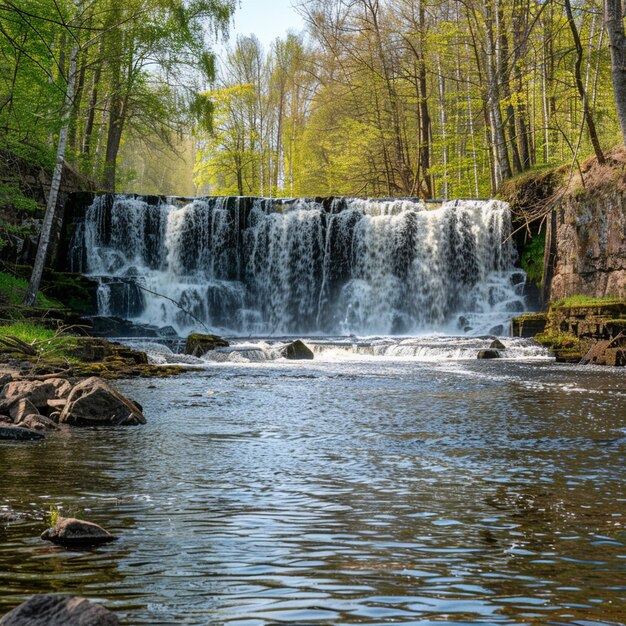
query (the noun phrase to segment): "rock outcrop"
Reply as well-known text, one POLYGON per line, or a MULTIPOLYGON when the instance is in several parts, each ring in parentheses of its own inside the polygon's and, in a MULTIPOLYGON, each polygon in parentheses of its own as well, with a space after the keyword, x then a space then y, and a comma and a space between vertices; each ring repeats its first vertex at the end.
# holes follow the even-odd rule
POLYGON ((575 180, 561 202, 553 212, 549 223, 546 247, 549 263, 547 300, 552 301, 576 295, 584 295, 594 297, 626 297, 626 155, 621 151, 609 155, 608 164, 603 166, 592 160, 583 165, 584 186, 575 180))
POLYGON ((99 378, 91 377, 81 382, 74 387, 59 418, 59 423, 77 426, 128 425, 146 424, 146 421, 140 406, 126 398, 114 389, 105 381, 99 378))
POLYGON ((35 595, 5 615, 0 621, 0 626, 119 626, 120 622, 115 615, 100 605, 91 603, 84 597, 45 594, 47 595, 35 595))

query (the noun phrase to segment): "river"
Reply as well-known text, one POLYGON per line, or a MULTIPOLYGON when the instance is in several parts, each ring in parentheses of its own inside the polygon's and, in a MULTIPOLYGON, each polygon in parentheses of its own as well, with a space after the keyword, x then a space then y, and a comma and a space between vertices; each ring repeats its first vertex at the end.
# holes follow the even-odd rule
POLYGON ((573 624, 586 625, 626 623, 626 377, 624 371, 564 366, 522 348, 512 358, 481 362, 459 352, 427 356, 398 348, 377 350, 317 347, 315 361, 291 362, 236 357, 204 363, 194 372, 161 381, 121 380, 117 387, 142 404, 149 422, 145 427, 62 431, 33 444, 0 443, 0 510, 10 508, 20 513, 17 522, 0 522, 0 615, 33 593, 74 592, 104 603, 128 624, 224 624, 246 626, 277 624, 573 624), (67 551, 39 540, 48 511, 59 506, 63 514, 79 516, 101 524, 121 539, 92 551, 67 551))

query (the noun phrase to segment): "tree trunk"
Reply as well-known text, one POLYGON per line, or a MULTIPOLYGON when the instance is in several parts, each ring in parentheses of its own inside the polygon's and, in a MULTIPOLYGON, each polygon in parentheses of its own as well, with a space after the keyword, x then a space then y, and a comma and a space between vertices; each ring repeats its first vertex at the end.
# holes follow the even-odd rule
POLYGON ((125 113, 123 103, 120 94, 116 93, 112 93, 109 114, 108 130, 104 166, 104 171, 102 184, 105 191, 111 192, 115 192, 116 178, 116 165, 123 129, 125 113))
POLYGON ((584 119, 587 125, 590 138, 597 159, 600 164, 605 164, 605 159, 599 141, 592 114, 588 102, 587 94, 582 79, 581 68, 583 57, 583 50, 578 31, 572 12, 570 0, 565 0, 565 7, 568 21, 573 37, 577 55, 575 66, 575 82, 582 101, 584 119))
POLYGON ((608 33, 611 58, 612 78, 617 115, 621 127, 624 144, 626 144, 626 39, 623 21, 623 14, 621 0, 604 0, 604 17, 606 29, 608 33))
POLYGON ((61 181, 68 136, 69 126, 74 95, 74 88, 76 77, 76 63, 78 52, 78 47, 73 47, 70 56, 70 60, 61 129, 59 135, 56 158, 56 162, 46 209, 33 270, 27 291, 24 298, 24 304, 32 307, 35 303, 47 257, 56 210, 61 181))

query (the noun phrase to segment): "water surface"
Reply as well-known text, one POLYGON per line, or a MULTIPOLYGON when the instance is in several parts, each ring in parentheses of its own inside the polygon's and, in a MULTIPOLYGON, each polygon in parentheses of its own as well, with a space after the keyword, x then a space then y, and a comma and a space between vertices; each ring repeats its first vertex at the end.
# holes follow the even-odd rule
POLYGON ((419 360, 408 358, 355 356, 307 362, 213 363, 180 378, 155 381, 122 381, 118 387, 145 406, 146 427, 69 431, 32 444, 0 443, 0 506, 20 513, 18 521, 0 524, 0 615, 34 592, 76 592, 104 603, 130 624, 433 624, 602 624, 626 622, 626 377, 624 371, 559 366, 550 361, 419 360), (65 551, 38 540, 47 510, 58 505, 65 512, 98 522, 120 537, 119 541, 93 551, 65 551))

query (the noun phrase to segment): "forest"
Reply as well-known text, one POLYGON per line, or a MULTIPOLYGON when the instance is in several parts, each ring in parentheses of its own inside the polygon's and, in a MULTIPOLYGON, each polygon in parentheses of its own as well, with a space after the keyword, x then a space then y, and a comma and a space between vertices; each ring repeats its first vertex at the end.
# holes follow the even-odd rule
POLYGON ((621 3, 613 0, 310 0, 297 5, 307 25, 305 33, 288 33, 265 50, 254 34, 228 41, 228 32, 237 4, 232 0, 4 0, 0 4, 0 147, 51 168, 64 134, 64 160, 103 190, 154 193, 283 196, 344 195, 435 198, 486 197, 495 194, 503 181, 529 170, 569 163, 594 155, 602 163, 608 150, 621 141, 619 102, 626 108, 625 41, 621 3))

